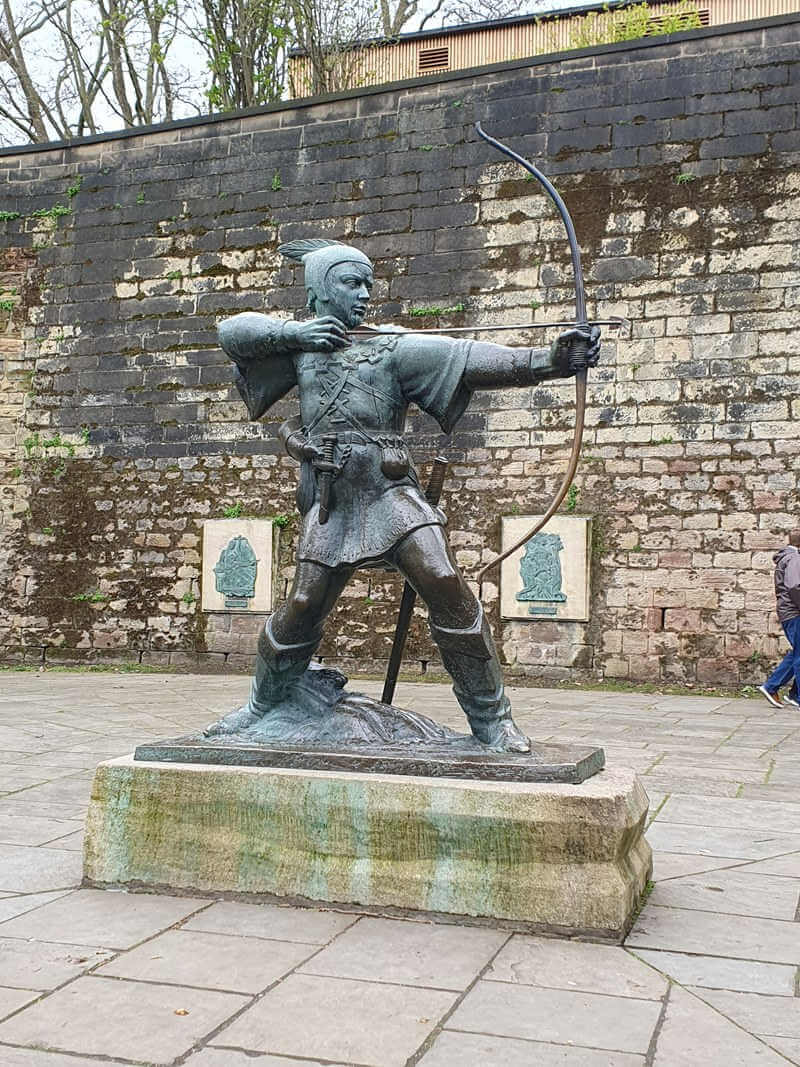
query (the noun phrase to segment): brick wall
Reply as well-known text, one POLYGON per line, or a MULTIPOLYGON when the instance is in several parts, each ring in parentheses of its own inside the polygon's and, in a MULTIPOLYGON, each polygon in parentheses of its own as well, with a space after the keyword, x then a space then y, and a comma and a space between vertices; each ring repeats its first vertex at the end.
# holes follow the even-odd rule
MULTIPOLYGON (((602 367, 593 373, 575 513, 594 516, 592 622, 499 623, 496 586, 483 588, 508 664, 515 673, 559 676, 582 670, 623 678, 717 682, 753 679, 779 650, 771 589, 771 554, 798 519, 800 349, 797 338, 800 251, 799 18, 789 18, 535 60, 209 122, 0 156, 0 208, 16 217, 0 222, 2 285, 27 294, 9 320, 0 313, 0 534, 0 646, 5 662, 115 659, 246 670, 259 620, 199 611, 200 524, 235 504, 258 516, 292 515, 296 467, 277 447, 275 427, 295 409, 289 397, 260 424, 248 423, 214 333, 215 319, 247 308, 291 314, 305 302, 299 275, 275 253, 279 242, 306 235, 355 242, 376 262, 375 319, 420 325, 411 309, 463 305, 465 310, 422 321, 447 326, 571 317, 573 310, 568 254, 561 225, 538 187, 474 136, 474 120, 539 163, 555 179, 573 215, 585 258, 590 315, 626 315, 631 325, 605 346, 602 367)), ((565 467, 573 418, 571 384, 479 395, 449 440, 418 412, 409 419, 415 455, 423 467, 439 449, 452 460, 444 500, 456 553, 469 575, 499 548, 500 515, 538 511, 551 496, 565 467)), ((385 663, 399 591, 396 578, 364 571, 347 591, 327 630, 324 658, 377 671, 385 663)), ((436 658, 420 616, 410 637, 409 664, 421 670, 436 658)), ((292 523, 282 532, 281 580, 291 577, 292 523)), ((527 331, 517 343, 543 343, 553 332, 527 331)))

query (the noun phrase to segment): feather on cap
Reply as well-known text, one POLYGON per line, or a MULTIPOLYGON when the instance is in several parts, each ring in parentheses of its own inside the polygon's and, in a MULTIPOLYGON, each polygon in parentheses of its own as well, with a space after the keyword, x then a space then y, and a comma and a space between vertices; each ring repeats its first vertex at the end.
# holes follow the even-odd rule
POLYGON ((302 239, 293 241, 283 244, 278 247, 278 252, 285 257, 293 260, 297 262, 302 262, 305 256, 320 249, 342 244, 340 242, 323 239, 302 239))

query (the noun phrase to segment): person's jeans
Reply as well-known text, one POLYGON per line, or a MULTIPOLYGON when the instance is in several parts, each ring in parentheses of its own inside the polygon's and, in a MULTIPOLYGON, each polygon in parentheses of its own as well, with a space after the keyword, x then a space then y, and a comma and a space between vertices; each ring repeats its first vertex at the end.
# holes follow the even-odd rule
POLYGON ((800 691, 798 687, 800 680, 800 616, 782 623, 785 635, 791 647, 781 662, 766 681, 765 688, 774 694, 794 676, 792 688, 795 693, 800 691))

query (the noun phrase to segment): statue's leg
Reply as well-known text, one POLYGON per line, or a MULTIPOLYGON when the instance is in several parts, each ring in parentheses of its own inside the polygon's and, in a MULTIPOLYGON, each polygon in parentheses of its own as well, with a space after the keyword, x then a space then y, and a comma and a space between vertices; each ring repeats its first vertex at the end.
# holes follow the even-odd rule
POLYGON ((335 570, 307 561, 297 563, 293 585, 288 597, 268 620, 259 638, 255 670, 248 702, 206 730, 207 735, 237 732, 251 726, 280 702, 288 689, 307 669, 322 637, 322 625, 351 575, 351 570, 335 570))
POLYGON ((530 752, 530 742, 513 723, 509 700, 505 694, 501 668, 489 626, 480 603, 469 588, 453 558, 442 527, 428 526, 412 532, 396 547, 393 557, 395 563, 428 606, 431 634, 439 649, 444 666, 453 680, 454 693, 467 716, 473 735, 496 751, 530 752))

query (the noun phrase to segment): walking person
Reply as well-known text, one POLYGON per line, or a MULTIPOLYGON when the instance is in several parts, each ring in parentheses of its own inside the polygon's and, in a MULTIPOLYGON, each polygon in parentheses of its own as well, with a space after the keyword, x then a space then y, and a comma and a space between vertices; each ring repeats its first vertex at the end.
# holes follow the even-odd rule
POLYGON ((800 699, 798 687, 800 680, 800 529, 795 529, 789 535, 789 544, 774 555, 775 569, 774 577, 778 617, 791 648, 778 666, 759 690, 773 707, 782 707, 778 696, 779 690, 792 680, 789 692, 783 699, 785 704, 800 708, 800 699))

